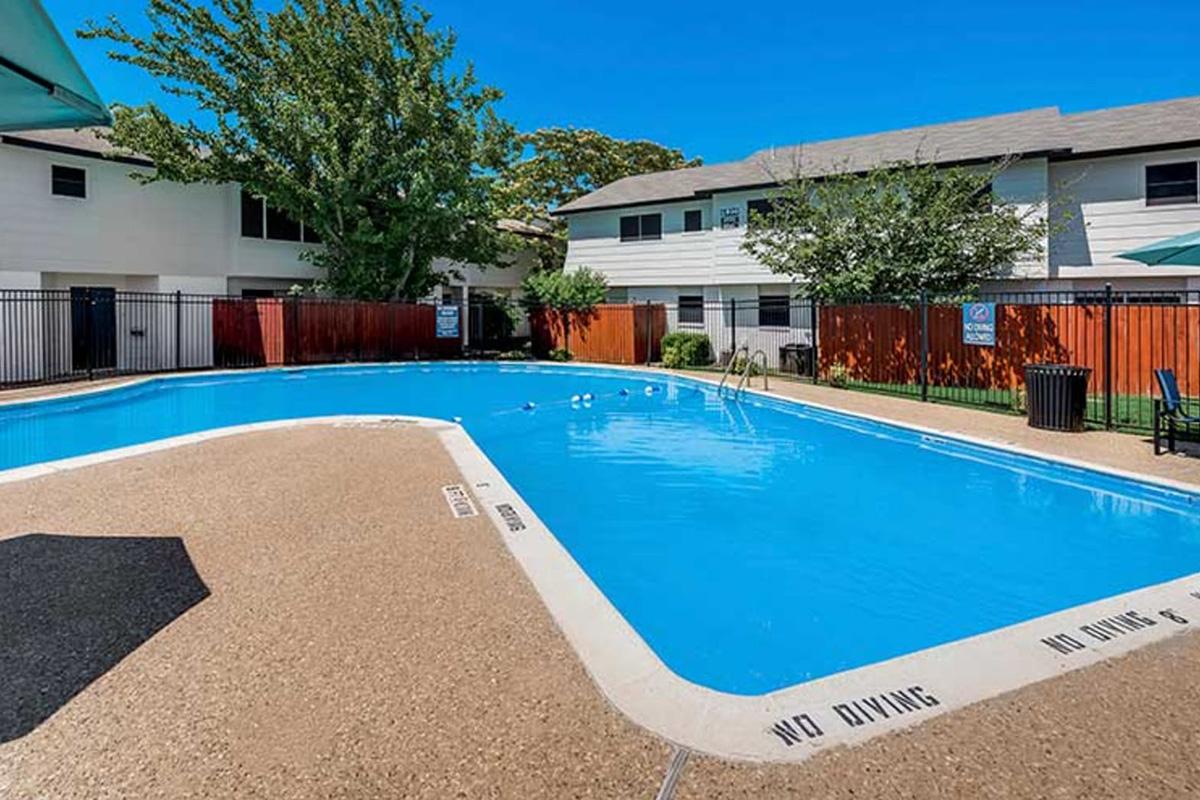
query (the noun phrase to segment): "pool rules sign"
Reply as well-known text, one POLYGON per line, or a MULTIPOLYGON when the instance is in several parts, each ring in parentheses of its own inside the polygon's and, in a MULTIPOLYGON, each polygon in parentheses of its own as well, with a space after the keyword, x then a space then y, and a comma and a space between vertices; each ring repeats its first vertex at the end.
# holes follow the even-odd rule
POLYGON ((436 338, 460 338, 460 308, 456 305, 438 305, 436 316, 436 338))
POLYGON ((995 303, 980 303, 964 303, 962 307, 962 340, 965 345, 988 346, 995 346, 996 336, 996 322, 995 303))

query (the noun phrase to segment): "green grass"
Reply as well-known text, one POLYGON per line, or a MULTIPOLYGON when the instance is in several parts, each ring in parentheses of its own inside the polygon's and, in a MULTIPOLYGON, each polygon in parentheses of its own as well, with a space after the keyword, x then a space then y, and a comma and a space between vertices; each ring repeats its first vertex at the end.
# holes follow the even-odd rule
MULTIPOLYGON (((988 390, 954 387, 930 386, 928 392, 929 401, 1023 416, 1025 410, 1015 406, 1012 390, 988 390)), ((1114 429, 1130 432, 1149 432, 1153 426, 1153 398, 1139 395, 1113 395, 1112 414, 1114 429)), ((847 388, 855 390, 920 398, 920 385, 859 382, 852 382, 847 388)), ((1099 394, 1089 395, 1085 417, 1087 425, 1094 428, 1104 428, 1104 396, 1099 394)))

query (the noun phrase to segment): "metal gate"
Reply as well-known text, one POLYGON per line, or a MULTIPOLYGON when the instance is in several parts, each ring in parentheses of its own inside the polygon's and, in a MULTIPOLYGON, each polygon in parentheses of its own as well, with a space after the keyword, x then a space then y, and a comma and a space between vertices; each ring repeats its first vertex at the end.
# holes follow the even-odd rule
POLYGON ((116 290, 108 287, 71 287, 71 303, 72 369, 76 372, 86 372, 90 375, 94 371, 115 369, 117 365, 116 340, 116 290))

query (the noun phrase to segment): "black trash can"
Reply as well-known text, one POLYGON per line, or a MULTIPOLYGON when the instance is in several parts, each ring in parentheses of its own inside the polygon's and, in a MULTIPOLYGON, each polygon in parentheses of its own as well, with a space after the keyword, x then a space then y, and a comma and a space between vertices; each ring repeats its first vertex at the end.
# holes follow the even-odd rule
POLYGON ((1062 431, 1080 431, 1084 429, 1088 384, 1091 368, 1070 365, 1029 364, 1024 367, 1027 397, 1028 423, 1033 428, 1062 431))
POLYGON ((779 347, 779 358, 780 370, 785 373, 789 373, 797 375, 811 375, 813 364, 813 348, 809 345, 791 343, 779 347))

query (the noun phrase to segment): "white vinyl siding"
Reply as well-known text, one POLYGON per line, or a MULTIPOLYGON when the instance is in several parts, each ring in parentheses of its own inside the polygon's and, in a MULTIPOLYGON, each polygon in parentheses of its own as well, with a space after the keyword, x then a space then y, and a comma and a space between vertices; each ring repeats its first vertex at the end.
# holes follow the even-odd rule
POLYGON ((164 182, 143 185, 130 178, 130 174, 147 170, 127 164, 0 143, 0 270, 45 273, 215 277, 238 275, 306 279, 317 277, 316 268, 298 258, 307 245, 241 239, 240 194, 236 186, 188 185, 164 182), (86 201, 50 193, 52 165, 80 168, 86 172, 86 201))
POLYGON ((1118 254, 1164 239, 1200 229, 1200 203, 1148 205, 1146 201, 1146 169, 1147 165, 1200 160, 1200 148, 1051 163, 1049 172, 1051 185, 1055 187, 1061 204, 1069 217, 1051 239, 1051 277, 1072 278, 1109 277, 1131 277, 1164 278, 1172 276, 1193 276, 1200 273, 1196 268, 1161 266, 1150 267, 1119 258, 1118 254))

